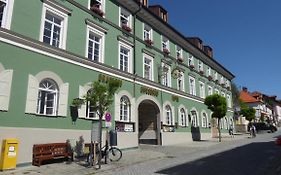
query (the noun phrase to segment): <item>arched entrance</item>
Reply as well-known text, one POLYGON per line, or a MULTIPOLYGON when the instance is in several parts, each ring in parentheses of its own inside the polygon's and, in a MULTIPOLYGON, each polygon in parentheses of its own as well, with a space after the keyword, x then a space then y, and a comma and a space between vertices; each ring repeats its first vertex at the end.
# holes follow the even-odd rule
POLYGON ((138 138, 139 136, 139 143, 142 144, 152 144, 159 145, 161 144, 160 135, 160 111, 158 107, 153 101, 149 100, 144 100, 139 104, 138 109, 139 127, 138 129, 139 133, 138 138))

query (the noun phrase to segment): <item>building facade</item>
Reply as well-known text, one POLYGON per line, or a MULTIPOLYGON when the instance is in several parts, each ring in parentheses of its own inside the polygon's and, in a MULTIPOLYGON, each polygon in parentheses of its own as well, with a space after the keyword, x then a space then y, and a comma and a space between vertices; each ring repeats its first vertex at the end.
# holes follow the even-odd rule
POLYGON ((147 7, 147 1, 140 2, 135 0, 124 1, 120 0, 86 0, 82 1, 66 0, 31 0, 27 2, 19 0, 0 0, 0 122, 0 140, 7 138, 18 138, 20 142, 18 157, 18 164, 30 163, 32 159, 32 144, 62 142, 70 139, 74 144, 79 138, 89 142, 91 123, 98 120, 97 116, 91 108, 91 103, 83 104, 76 112, 71 106, 72 99, 81 98, 91 89, 91 82, 96 81, 106 82, 113 80, 121 81, 122 85, 115 95, 113 105, 108 109, 112 116, 111 128, 117 129, 118 135, 118 148, 130 148, 137 147, 141 143, 164 145, 192 141, 191 126, 200 127, 201 138, 211 138, 210 122, 214 126, 215 122, 211 122, 211 112, 204 104, 204 98, 214 93, 218 93, 226 97, 229 109, 221 125, 225 132, 233 122, 233 115, 230 85, 234 75, 226 69, 213 58, 211 47, 203 45, 202 41, 197 37, 187 38, 168 24, 168 13, 160 6, 147 7))

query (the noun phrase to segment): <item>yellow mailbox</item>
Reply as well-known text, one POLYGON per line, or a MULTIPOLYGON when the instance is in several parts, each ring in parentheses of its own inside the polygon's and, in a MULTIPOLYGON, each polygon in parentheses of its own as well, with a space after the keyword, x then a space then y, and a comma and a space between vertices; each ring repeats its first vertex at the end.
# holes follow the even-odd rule
POLYGON ((5 170, 12 169, 16 168, 16 164, 18 153, 18 146, 19 142, 18 140, 13 138, 8 138, 10 139, 4 139, 2 145, 1 157, 0 162, 0 170, 5 170))

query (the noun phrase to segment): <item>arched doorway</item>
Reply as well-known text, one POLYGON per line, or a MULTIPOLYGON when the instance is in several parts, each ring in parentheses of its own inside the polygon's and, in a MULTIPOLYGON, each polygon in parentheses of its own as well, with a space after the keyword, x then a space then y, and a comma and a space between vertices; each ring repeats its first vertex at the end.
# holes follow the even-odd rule
POLYGON ((149 100, 144 100, 139 104, 138 109, 139 127, 138 129, 139 133, 138 138, 139 136, 139 143, 142 144, 152 144, 159 145, 161 144, 160 135, 160 111, 158 107, 153 101, 149 100))

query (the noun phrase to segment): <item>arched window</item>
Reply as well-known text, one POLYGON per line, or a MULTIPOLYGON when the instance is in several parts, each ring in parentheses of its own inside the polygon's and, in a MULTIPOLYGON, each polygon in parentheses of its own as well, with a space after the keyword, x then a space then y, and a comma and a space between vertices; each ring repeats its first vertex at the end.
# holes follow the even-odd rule
POLYGON ((186 113, 184 109, 185 108, 181 108, 180 110, 180 114, 179 118, 180 116, 179 125, 183 126, 187 126, 186 119, 186 113))
MULTIPOLYGON (((98 116, 94 108, 92 103, 89 101, 87 101, 86 106, 86 118, 94 119, 98 119, 98 116)), ((89 94, 93 93, 93 90, 91 89, 89 90, 88 90, 87 94, 89 94)))
POLYGON ((192 112, 191 110, 191 125, 195 127, 199 126, 198 125, 198 122, 197 113, 194 109, 192 112))
POLYGON ((203 128, 207 128, 207 117, 206 113, 203 113, 202 116, 202 126, 203 128))
POLYGON ((130 120, 130 116, 131 106, 129 98, 126 96, 122 96, 120 99, 120 121, 124 121, 128 122, 130 120))
POLYGON ((39 90, 37 104, 37 112, 38 114, 49 115, 56 115, 57 111, 58 99, 58 92, 59 92, 57 84, 52 80, 50 79, 43 79, 39 84, 39 90))
POLYGON ((165 106, 166 120, 166 124, 168 125, 172 125, 173 124, 172 111, 170 106, 168 105, 165 106))

